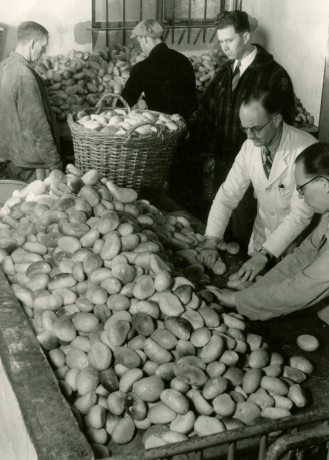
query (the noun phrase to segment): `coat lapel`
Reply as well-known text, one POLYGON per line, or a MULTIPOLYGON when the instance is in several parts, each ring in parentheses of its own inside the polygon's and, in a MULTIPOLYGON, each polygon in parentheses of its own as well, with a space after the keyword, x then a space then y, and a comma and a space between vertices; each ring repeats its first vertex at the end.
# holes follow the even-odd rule
POLYGON ((288 156, 290 152, 287 148, 287 130, 286 125, 283 121, 283 128, 281 140, 277 151, 274 160, 271 170, 269 178, 268 177, 266 188, 271 186, 282 174, 286 170, 288 166, 287 156, 288 156))

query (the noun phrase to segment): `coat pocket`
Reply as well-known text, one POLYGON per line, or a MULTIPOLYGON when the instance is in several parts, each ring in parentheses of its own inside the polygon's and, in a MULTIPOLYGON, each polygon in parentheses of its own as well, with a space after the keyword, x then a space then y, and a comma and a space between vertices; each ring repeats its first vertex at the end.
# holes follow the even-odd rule
POLYGON ((290 208, 291 202, 295 188, 295 182, 291 182, 289 185, 281 184, 280 185, 276 187, 275 196, 276 205, 277 205, 279 209, 286 209, 290 208))

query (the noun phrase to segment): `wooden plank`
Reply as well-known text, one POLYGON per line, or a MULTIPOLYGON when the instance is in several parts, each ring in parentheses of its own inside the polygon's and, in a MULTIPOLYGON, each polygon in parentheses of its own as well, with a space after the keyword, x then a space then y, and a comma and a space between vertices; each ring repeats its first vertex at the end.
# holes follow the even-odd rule
POLYGON ((7 460, 24 458, 29 459, 48 460, 52 459, 61 460, 93 460, 94 456, 90 447, 84 436, 80 431, 77 423, 67 402, 60 392, 57 381, 49 364, 30 326, 28 321, 13 292, 1 268, 0 270, 0 356, 3 378, 1 382, 2 392, 4 385, 9 384, 15 396, 7 399, 3 411, 4 415, 0 420, 2 432, 6 419, 11 425, 5 432, 10 448, 14 452, 14 456, 0 456, 7 460), (25 450, 24 455, 16 456, 16 448, 25 450), (22 439, 18 445, 18 437, 22 439), (9 415, 12 409, 14 414, 9 415))
POLYGON ((0 401, 0 405, 1 409, 0 414, 0 438, 1 454, 2 458, 9 460, 21 459, 32 460, 38 460, 37 454, 34 446, 28 432, 27 432, 21 412, 15 394, 4 369, 2 361, 0 359, 0 380, 1 384, 0 401))

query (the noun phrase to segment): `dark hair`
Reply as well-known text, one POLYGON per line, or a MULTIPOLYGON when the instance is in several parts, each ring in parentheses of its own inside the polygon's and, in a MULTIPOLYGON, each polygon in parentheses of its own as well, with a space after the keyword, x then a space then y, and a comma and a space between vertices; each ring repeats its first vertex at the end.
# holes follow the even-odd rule
POLYGON ((26 43, 34 39, 38 39, 42 37, 48 37, 49 34, 47 30, 41 25, 35 22, 31 21, 25 21, 27 22, 23 22, 18 26, 17 35, 17 41, 21 43, 26 43))
POLYGON ((311 176, 323 175, 324 176, 329 177, 329 143, 319 142, 309 146, 301 152, 299 156, 296 158, 295 163, 299 163, 302 162, 304 167, 304 171, 306 175, 311 176))
POLYGON ((282 95, 280 91, 271 91, 263 87, 255 86, 250 89, 250 90, 246 92, 242 100, 242 105, 248 105, 254 101, 259 102, 266 111, 270 114, 281 113, 284 107, 284 103, 282 95))
POLYGON ((250 27, 249 18, 247 13, 239 10, 235 10, 233 11, 225 11, 217 15, 215 22, 215 26, 217 30, 226 28, 230 26, 233 26, 236 33, 250 32, 250 27))

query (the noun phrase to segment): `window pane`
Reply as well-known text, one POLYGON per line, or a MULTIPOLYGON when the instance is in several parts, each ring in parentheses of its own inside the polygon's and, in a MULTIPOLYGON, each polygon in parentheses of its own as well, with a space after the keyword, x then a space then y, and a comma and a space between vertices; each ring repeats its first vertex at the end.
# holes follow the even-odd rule
MULTIPOLYGON (((123 0, 96 0, 95 22, 106 22, 106 1, 108 2, 109 22, 123 22, 123 0)), ((126 8, 125 13, 126 17, 126 21, 135 21, 139 22, 140 18, 140 0, 126 0, 126 8)), ((144 0, 142 5, 143 11, 143 18, 151 18, 155 17, 156 13, 156 1, 151 1, 144 0)))
MULTIPOLYGON (((175 21, 184 20, 188 20, 189 0, 181 0, 175 2, 175 21)), ((191 0, 191 20, 204 21, 204 6, 205 2, 198 0, 191 0)), ((220 4, 219 0, 208 0, 207 5, 207 20, 213 20, 220 11, 220 4)), ((166 0, 165 3, 164 12, 165 20, 172 20, 174 3, 174 0, 166 0)))

